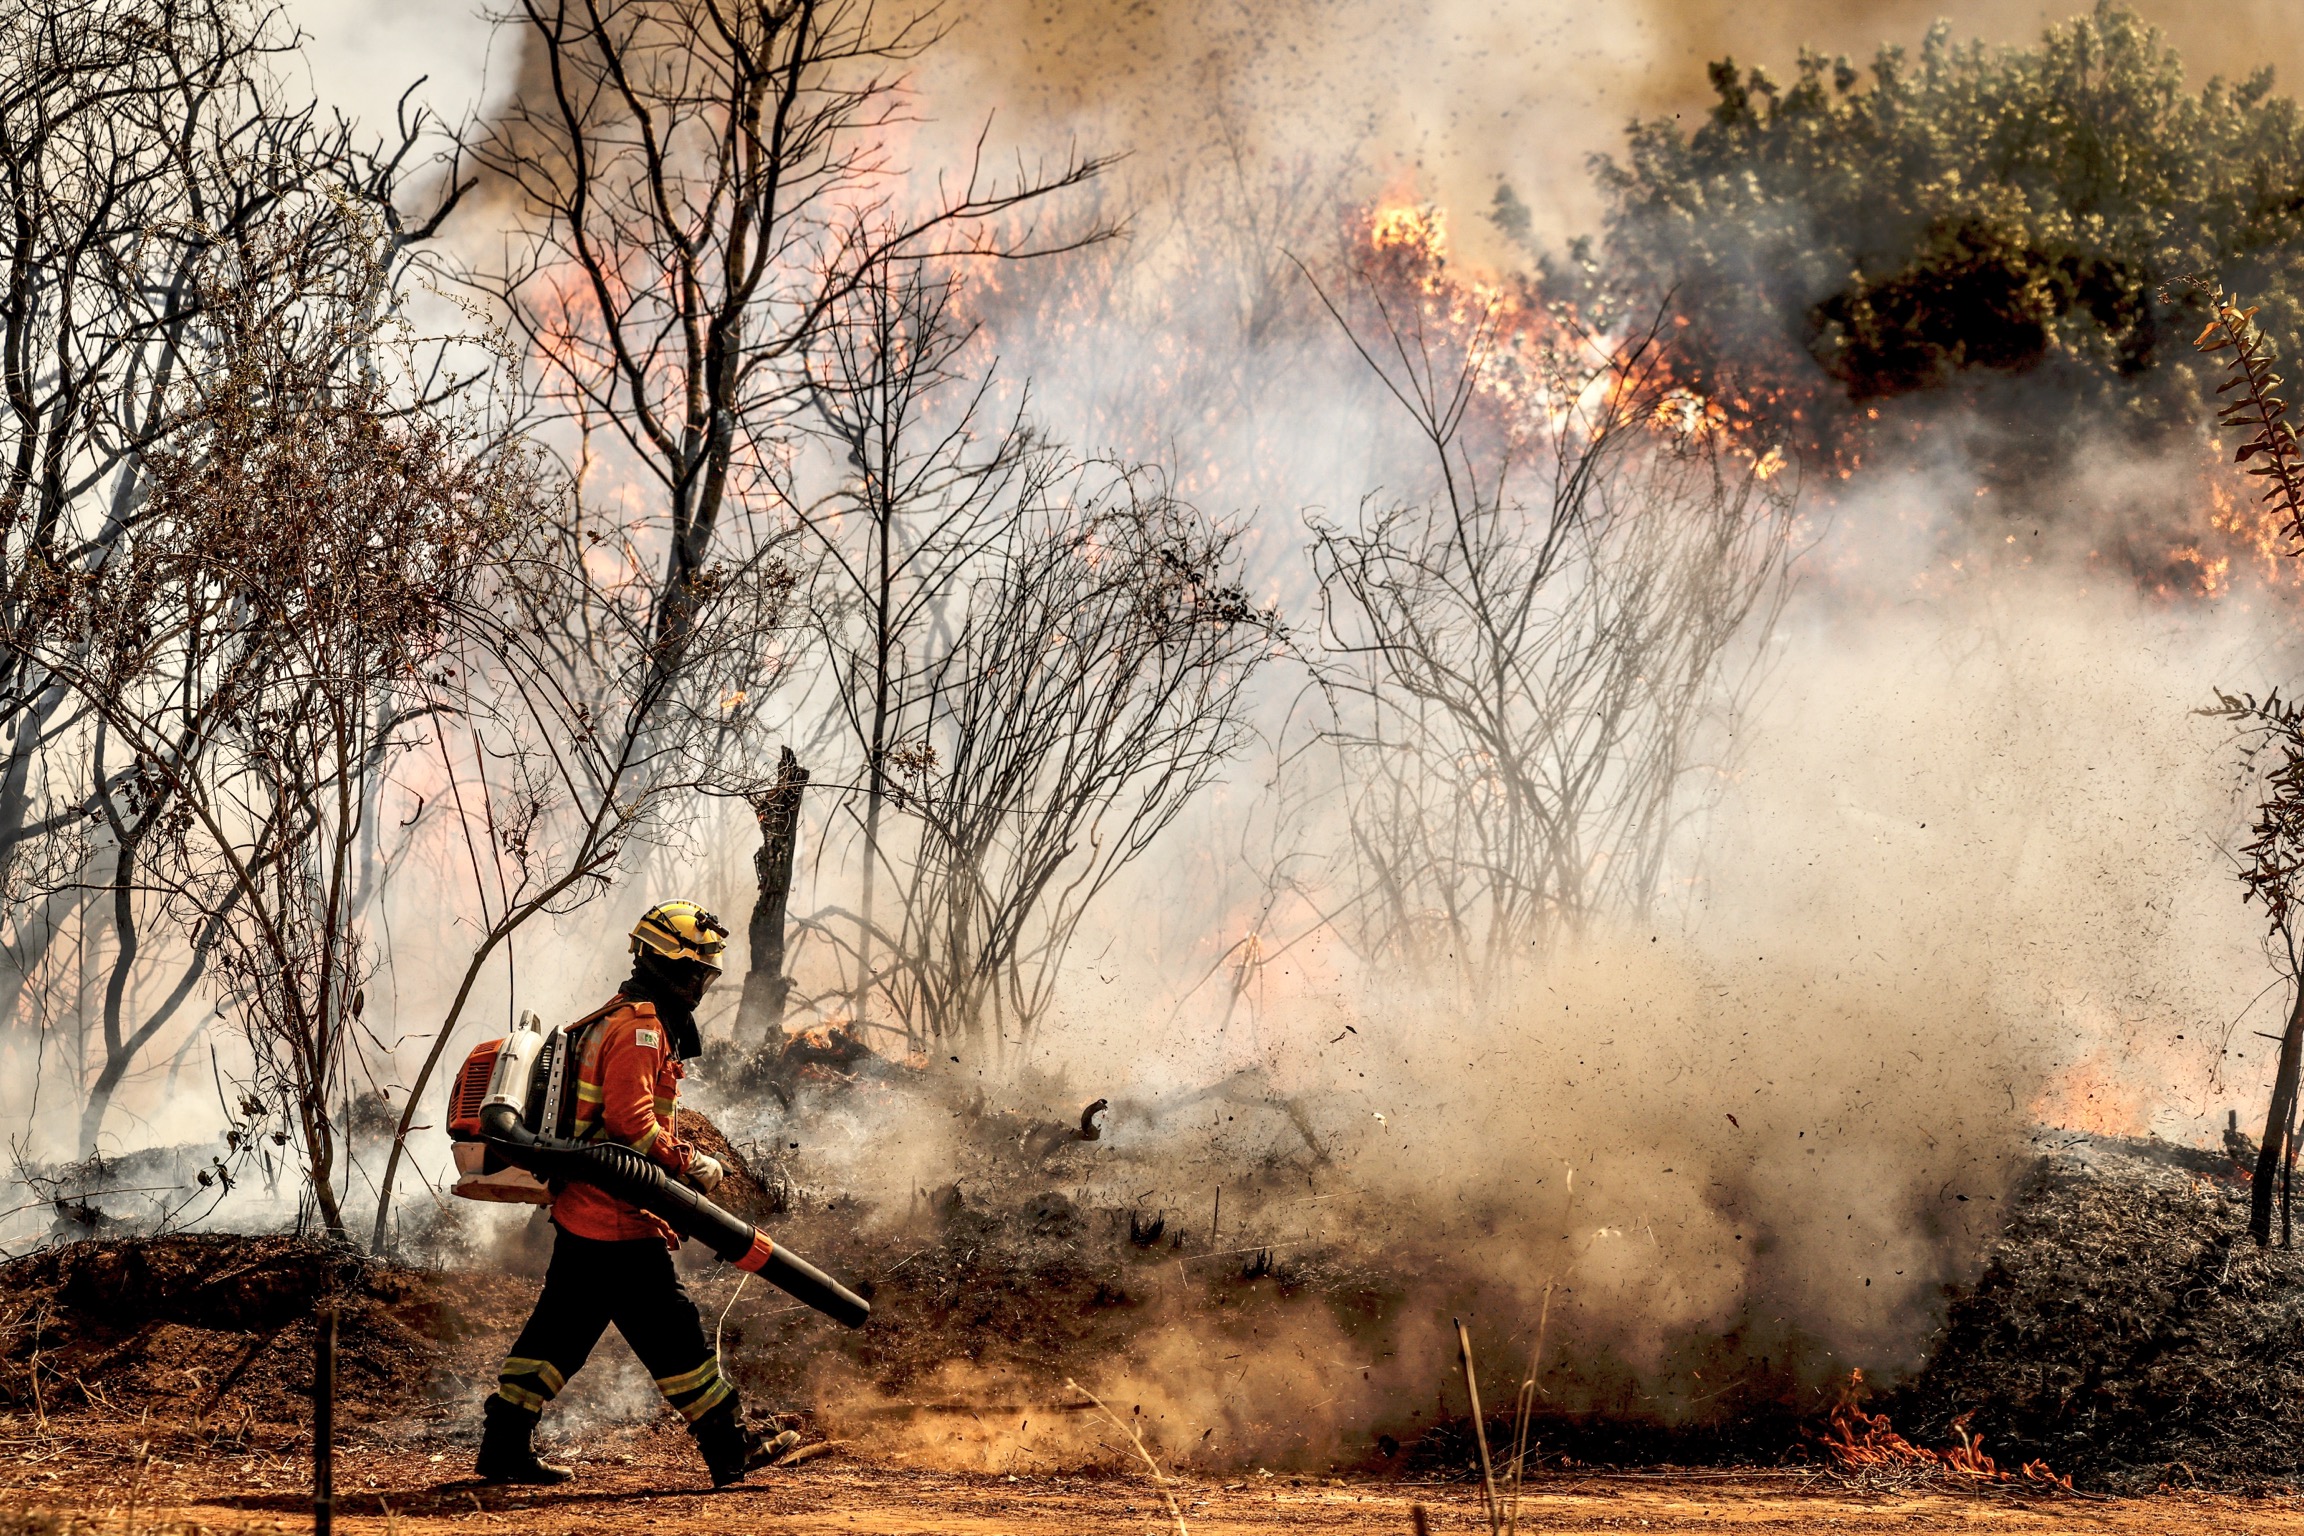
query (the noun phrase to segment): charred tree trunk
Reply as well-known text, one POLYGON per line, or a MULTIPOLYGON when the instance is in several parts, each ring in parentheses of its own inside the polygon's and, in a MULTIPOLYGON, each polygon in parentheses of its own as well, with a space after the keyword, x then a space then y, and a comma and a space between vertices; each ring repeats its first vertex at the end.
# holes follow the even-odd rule
POLYGON ((2250 1234, 2259 1247, 2268 1246, 2280 1174, 2287 1161, 2289 1141, 2295 1117, 2300 1061, 2304 1059, 2304 979, 2300 979, 2281 1043, 2276 1076, 2252 1184, 2250 1234))
POLYGON ((781 749, 776 785, 753 803, 763 839, 755 858, 757 895, 748 930, 750 956, 735 1027, 738 1041, 766 1043, 782 1019, 791 983, 784 973, 786 915, 796 845, 801 795, 809 777, 788 747, 781 749))

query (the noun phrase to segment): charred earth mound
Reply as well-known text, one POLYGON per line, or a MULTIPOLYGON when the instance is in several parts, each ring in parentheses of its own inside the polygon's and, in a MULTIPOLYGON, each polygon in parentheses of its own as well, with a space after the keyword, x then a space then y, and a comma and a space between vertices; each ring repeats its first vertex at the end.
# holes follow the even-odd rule
POLYGON ((2157 1142, 2055 1135, 2017 1201, 1976 1285, 1954 1299, 1922 1373, 1883 1401, 1897 1428, 1921 1444, 1950 1444, 1960 1419, 2005 1466, 2038 1456, 2085 1487, 2127 1492, 2206 1485, 2249 1492, 2304 1484, 2304 1307, 2304 1254, 2256 1248, 2247 1235, 2248 1182, 2228 1157, 2157 1142))
POLYGON ((325 1304, 338 1313, 338 1409, 348 1422, 395 1417, 421 1406, 472 1333, 475 1313, 497 1310, 488 1279, 469 1281, 361 1257, 350 1250, 294 1237, 181 1234, 153 1238, 70 1242, 0 1265, 0 1402, 17 1413, 44 1418, 88 1414, 234 1425, 300 1425, 309 1418, 314 1319, 325 1304))

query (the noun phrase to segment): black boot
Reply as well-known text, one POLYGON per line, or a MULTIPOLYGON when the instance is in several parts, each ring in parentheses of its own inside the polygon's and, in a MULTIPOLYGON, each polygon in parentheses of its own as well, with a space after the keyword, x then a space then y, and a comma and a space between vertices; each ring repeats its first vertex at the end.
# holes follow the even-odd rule
POLYGON ((573 1474, 569 1469, 540 1461, 532 1448, 531 1437, 540 1416, 494 1394, 484 1404, 484 1432, 476 1463, 476 1475, 484 1482, 548 1485, 567 1481, 573 1474))
POLYGON ((691 1428, 716 1490, 737 1482, 769 1459, 767 1433, 746 1428, 738 1402, 733 1394, 697 1420, 691 1428))

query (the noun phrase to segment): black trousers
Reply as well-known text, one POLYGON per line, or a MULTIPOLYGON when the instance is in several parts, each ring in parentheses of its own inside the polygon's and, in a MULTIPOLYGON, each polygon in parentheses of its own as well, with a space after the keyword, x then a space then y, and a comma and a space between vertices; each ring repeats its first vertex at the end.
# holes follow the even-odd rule
POLYGON ((735 1395, 705 1337, 698 1311, 680 1283, 669 1252, 660 1240, 602 1241, 558 1231, 541 1294, 500 1373, 497 1395, 530 1412, 540 1412, 583 1364, 612 1321, 666 1397, 691 1425, 735 1395))

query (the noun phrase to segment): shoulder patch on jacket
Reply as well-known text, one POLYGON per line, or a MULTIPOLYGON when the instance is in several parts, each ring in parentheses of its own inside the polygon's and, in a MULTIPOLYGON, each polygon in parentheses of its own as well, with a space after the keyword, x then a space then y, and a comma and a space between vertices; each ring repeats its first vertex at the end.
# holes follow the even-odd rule
POLYGON ((635 1043, 641 1047, 652 1048, 660 1048, 659 1032, 652 1028, 637 1028, 634 1034, 635 1043))

